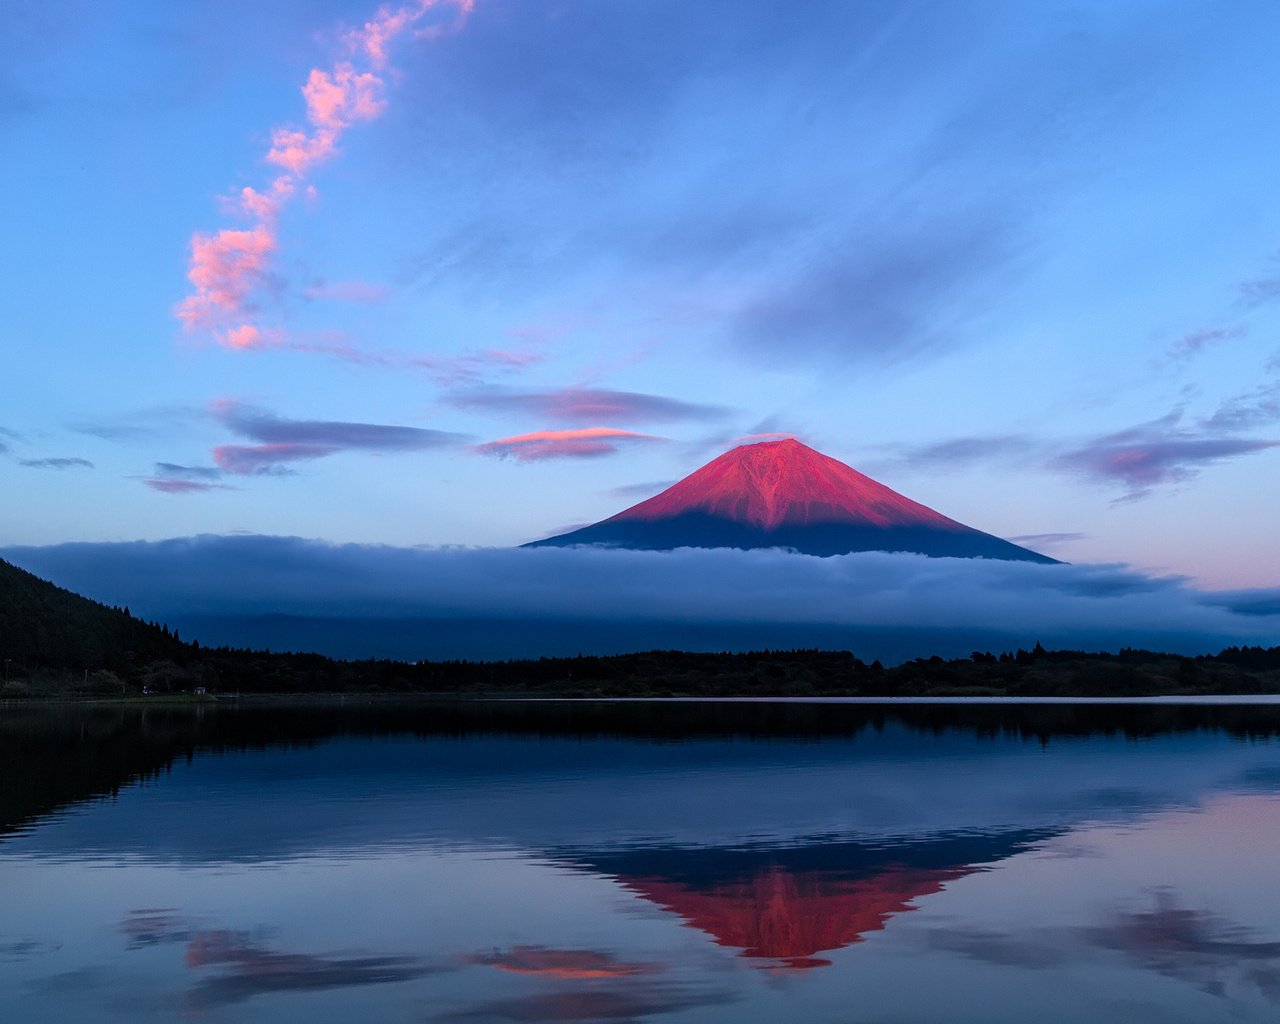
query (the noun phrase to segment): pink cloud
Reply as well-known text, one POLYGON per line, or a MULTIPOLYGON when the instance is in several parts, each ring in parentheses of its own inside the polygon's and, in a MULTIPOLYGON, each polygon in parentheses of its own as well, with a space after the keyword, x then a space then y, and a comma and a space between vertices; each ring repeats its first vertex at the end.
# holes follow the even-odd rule
POLYGON ((291 462, 317 459, 336 453, 340 448, 330 445, 286 442, 251 445, 222 445, 214 448, 212 454, 216 465, 226 472, 238 475, 278 475, 288 473, 287 464, 291 462))
POLYGON ((377 117, 386 106, 381 94, 383 83, 379 77, 369 72, 358 72, 348 63, 339 63, 330 73, 316 68, 312 70, 307 83, 302 90, 307 106, 309 121, 319 128, 336 131, 345 127, 354 120, 371 120, 377 117))
MULTIPOLYGON (((287 124, 273 129, 265 161, 285 170, 265 191, 249 186, 240 189, 233 206, 255 222, 249 230, 223 229, 213 234, 195 233, 192 237, 188 276, 195 291, 176 306, 175 314, 187 331, 210 330, 220 343, 236 349, 261 348, 269 332, 248 321, 253 292, 264 280, 277 245, 275 221, 282 207, 298 192, 298 185, 314 166, 335 156, 342 133, 354 122, 374 120, 385 110, 384 81, 377 72, 387 67, 389 44, 434 9, 454 11, 453 28, 460 27, 472 8, 472 0, 417 0, 398 8, 382 6, 370 21, 345 37, 354 54, 372 67, 363 69, 350 60, 339 61, 329 68, 313 68, 301 89, 310 130, 287 124)), ((308 184, 303 193, 314 197, 314 188, 308 184)))
POLYGON ((287 176, 280 176, 275 179, 266 193, 247 186, 240 190, 239 205, 241 210, 258 222, 268 222, 273 220, 281 208, 295 192, 295 181, 287 176))
POLYGON ((515 458, 519 462, 539 461, 556 458, 593 457, 611 454, 619 450, 619 444, 665 440, 656 436, 609 428, 595 427, 570 430, 546 430, 500 439, 477 446, 475 450, 481 454, 515 458))
POLYGON ((259 348, 264 346, 264 338, 262 330, 253 324, 244 324, 237 327, 215 334, 221 344, 234 349, 242 349, 259 348))
POLYGON ((209 328, 231 316, 242 313, 252 290, 262 279, 277 244, 274 232, 265 222, 246 230, 223 229, 213 235, 195 234, 191 242, 191 263, 187 277, 195 287, 195 292, 177 306, 176 315, 189 330, 209 328))
POLYGON ((346 38, 349 45, 356 51, 363 51, 375 69, 385 68, 388 60, 387 47, 391 41, 433 9, 454 8, 455 16, 453 22, 442 25, 431 25, 419 30, 416 34, 421 37, 434 38, 446 32, 460 28, 474 7, 474 0, 417 0, 417 2, 400 8, 381 6, 375 16, 361 27, 348 33, 346 38))
POLYGON ((293 128, 277 128, 272 131, 272 145, 265 158, 269 162, 284 168, 300 178, 315 164, 331 157, 336 151, 337 132, 331 130, 319 131, 314 136, 293 128))

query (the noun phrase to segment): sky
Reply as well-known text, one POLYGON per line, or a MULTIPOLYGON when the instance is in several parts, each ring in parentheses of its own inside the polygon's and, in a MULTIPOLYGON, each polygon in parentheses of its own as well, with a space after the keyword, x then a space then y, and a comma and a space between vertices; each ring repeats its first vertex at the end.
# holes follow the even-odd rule
POLYGON ((7 316, 0 354, 0 547, 10 550, 247 534, 346 545, 506 548, 606 517, 672 483, 744 438, 786 432, 957 520, 1074 563, 1116 565, 1211 592, 1280 586, 1273 517, 1280 500, 1280 149, 1273 49, 1280 13, 1273 3, 814 2, 798 7, 756 0, 412 0, 380 6, 347 0, 17 4, 0 1, 0 160, 9 239, 0 295, 7 316))

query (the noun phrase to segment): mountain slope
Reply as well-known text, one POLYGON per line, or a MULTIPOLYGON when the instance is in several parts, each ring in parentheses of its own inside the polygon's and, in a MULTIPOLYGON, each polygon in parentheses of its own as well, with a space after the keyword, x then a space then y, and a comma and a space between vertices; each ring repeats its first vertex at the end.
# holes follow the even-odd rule
POLYGON ((113 609, 58 587, 0 559, 0 658, 12 663, 14 672, 41 669, 72 671, 107 669, 121 673, 137 665, 162 658, 186 658, 189 648, 164 628, 135 619, 125 610, 113 609))
POLYGON ((1051 563, 1055 560, 961 524, 792 439, 739 446, 723 454, 659 494, 598 523, 526 546, 565 546, 581 544, 664 551, 679 547, 788 548, 813 555, 831 555, 859 551, 905 551, 940 557, 978 557, 1051 563))

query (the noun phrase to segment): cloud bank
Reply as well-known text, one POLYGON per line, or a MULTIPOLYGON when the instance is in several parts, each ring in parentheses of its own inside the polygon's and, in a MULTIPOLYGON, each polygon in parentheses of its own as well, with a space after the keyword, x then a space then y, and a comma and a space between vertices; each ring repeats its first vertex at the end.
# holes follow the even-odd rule
POLYGON ((321 649, 342 656, 499 657, 611 652, 662 647, 709 649, 816 646, 849 648, 866 660, 968 654, 971 650, 1035 644, 1092 649, 1140 646, 1191 653, 1210 652, 1233 643, 1280 643, 1280 591, 1201 592, 1180 578, 1153 578, 1116 565, 1052 565, 871 553, 819 558, 781 552, 689 549, 667 552, 545 548, 533 549, 408 548, 329 544, 295 538, 256 536, 202 536, 157 542, 82 543, 0 550, 0 556, 66 588, 182 626, 183 634, 207 642, 321 649))

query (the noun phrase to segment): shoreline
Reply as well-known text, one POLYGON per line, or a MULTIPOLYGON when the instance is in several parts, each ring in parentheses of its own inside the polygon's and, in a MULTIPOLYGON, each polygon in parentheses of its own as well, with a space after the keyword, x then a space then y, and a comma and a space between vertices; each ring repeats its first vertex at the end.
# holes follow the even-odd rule
POLYGON ((349 706, 412 704, 476 704, 491 703, 543 705, 547 704, 688 705, 692 704, 829 706, 1073 706, 1088 705, 1161 706, 1280 706, 1280 693, 1108 695, 853 695, 805 696, 783 695, 690 695, 636 696, 528 694, 505 692, 462 694, 455 692, 399 692, 372 694, 356 692, 273 693, 100 697, 32 697, 0 699, 0 709, 56 707, 153 708, 315 707, 338 708, 349 706))

